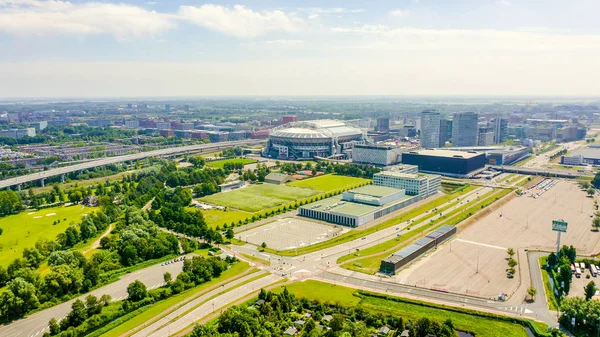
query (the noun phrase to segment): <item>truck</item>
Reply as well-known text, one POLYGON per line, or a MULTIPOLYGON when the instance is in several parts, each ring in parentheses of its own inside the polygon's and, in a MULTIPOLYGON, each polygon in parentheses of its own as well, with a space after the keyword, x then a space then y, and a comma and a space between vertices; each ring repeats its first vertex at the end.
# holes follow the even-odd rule
POLYGON ((582 277, 581 276, 581 269, 578 267, 577 267, 575 272, 575 276, 578 278, 582 277))
POLYGON ((591 273, 593 277, 596 277, 597 275, 597 271, 598 273, 596 266, 592 264, 590 264, 590 268, 589 268, 591 273))

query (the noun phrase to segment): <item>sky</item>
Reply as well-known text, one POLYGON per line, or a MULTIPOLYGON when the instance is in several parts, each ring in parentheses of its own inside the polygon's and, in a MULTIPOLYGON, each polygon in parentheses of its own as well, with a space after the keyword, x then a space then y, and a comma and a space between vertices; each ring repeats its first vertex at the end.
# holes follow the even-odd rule
POLYGON ((152 97, 236 95, 286 96, 341 95, 487 95, 600 96, 600 0, 343 0, 236 1, 152 0, 93 1, 31 0, 0 0, 0 97, 152 97))

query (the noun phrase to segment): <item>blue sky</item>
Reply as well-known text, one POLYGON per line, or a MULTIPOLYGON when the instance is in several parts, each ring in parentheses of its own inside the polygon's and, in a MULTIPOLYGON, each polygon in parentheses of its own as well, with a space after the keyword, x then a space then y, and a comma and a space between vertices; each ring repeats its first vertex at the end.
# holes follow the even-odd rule
POLYGON ((0 97, 81 96, 325 95, 598 95, 599 55, 600 50, 600 0, 498 0, 300 1, 231 1, 146 0, 120 1, 0 0, 0 97))

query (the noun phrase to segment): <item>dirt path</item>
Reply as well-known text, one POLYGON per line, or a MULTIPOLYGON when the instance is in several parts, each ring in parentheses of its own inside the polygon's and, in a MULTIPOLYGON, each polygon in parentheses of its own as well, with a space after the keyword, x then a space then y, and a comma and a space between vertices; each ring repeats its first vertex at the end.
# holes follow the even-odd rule
POLYGON ((100 243, 102 239, 103 238, 109 235, 113 228, 113 224, 110 224, 106 231, 96 240, 93 243, 90 247, 82 252, 84 254, 85 254, 91 251, 100 247, 100 243))
POLYGON ((153 202, 155 198, 152 198, 147 204, 143 206, 141 210, 144 211, 146 211, 151 208, 153 202))

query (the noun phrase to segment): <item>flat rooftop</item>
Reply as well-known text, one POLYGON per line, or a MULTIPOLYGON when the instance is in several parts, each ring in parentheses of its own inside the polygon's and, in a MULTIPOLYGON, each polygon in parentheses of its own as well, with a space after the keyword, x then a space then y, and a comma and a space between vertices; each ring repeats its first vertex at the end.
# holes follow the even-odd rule
POLYGON ((376 174, 379 175, 404 178, 417 179, 423 179, 428 178, 435 177, 438 175, 433 174, 417 173, 419 174, 411 173, 405 173, 398 171, 382 171, 376 174))
POLYGON ((380 198, 386 196, 402 191, 399 189, 383 186, 368 185, 349 190, 348 192, 376 197, 380 198))
POLYGON ((600 159, 600 148, 593 148, 590 147, 586 148, 577 150, 570 154, 565 155, 565 157, 579 156, 580 155, 584 157, 582 158, 596 159, 600 159))
POLYGON ((427 156, 445 157, 450 158, 461 158, 468 159, 484 154, 481 152, 474 152, 468 151, 470 152, 450 150, 440 149, 421 149, 423 150, 411 151, 404 154, 415 154, 427 156))
POLYGON ((341 195, 330 197, 301 207, 305 209, 335 213, 343 215, 354 216, 362 216, 406 200, 416 196, 405 196, 387 204, 380 206, 376 206, 358 203, 343 201, 341 195))

